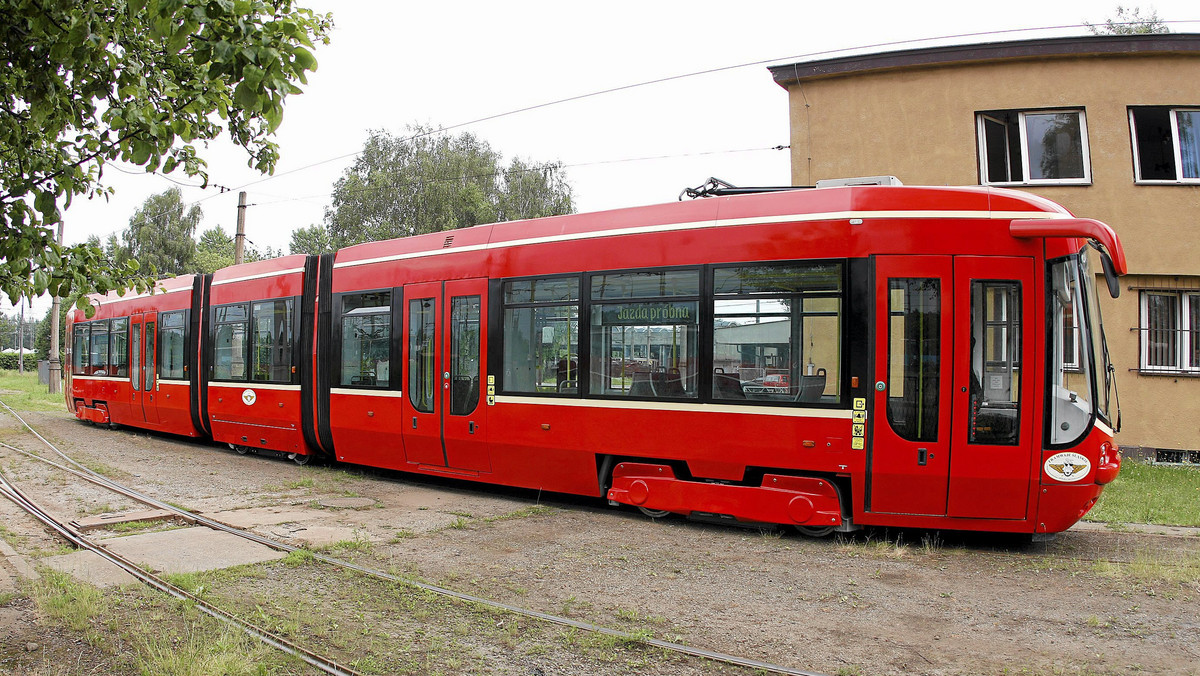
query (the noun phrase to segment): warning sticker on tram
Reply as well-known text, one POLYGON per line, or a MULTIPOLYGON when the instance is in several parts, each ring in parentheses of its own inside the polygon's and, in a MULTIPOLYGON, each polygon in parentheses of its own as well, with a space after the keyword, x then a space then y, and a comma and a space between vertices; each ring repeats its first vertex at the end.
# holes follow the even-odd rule
POLYGON ((865 447, 865 439, 862 437, 855 437, 851 439, 851 446, 852 450, 863 450, 865 447))

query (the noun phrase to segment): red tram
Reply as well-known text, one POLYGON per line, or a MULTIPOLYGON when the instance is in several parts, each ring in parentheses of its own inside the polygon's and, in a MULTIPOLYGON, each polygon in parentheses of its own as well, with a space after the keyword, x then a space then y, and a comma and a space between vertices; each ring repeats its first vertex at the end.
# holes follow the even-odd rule
POLYGON ((330 255, 285 257, 162 282, 154 295, 94 297, 92 318, 77 310, 70 324, 68 407, 81 419, 214 439, 242 452, 259 449, 419 473, 601 497, 659 515, 789 524, 814 535, 872 525, 1036 533, 1064 531, 1086 513, 1119 468, 1109 402, 1111 375, 1087 245, 1097 249, 1111 293, 1126 268, 1120 242, 1109 227, 1030 194, 1000 189, 856 186, 764 193, 490 225, 349 247, 330 255))

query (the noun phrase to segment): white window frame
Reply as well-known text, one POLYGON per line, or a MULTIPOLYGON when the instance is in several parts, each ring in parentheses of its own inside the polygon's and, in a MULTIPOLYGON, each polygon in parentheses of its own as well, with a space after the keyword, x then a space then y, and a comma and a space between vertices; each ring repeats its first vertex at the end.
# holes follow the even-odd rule
POLYGON ((1139 300, 1139 370, 1144 373, 1200 374, 1200 361, 1193 362, 1191 351, 1191 331, 1196 330, 1200 331, 1200 326, 1192 327, 1190 308, 1193 303, 1200 303, 1200 291, 1190 291, 1149 290, 1141 292, 1139 300), (1155 328, 1148 325, 1148 300, 1150 296, 1168 296, 1177 299, 1176 331, 1177 337, 1173 365, 1150 365, 1150 356, 1149 333, 1155 328))
MULTIPOLYGON (((1091 185, 1090 150, 1085 110, 1081 107, 1064 109, 988 111, 976 113, 976 126, 977 148, 979 156, 979 176, 981 185, 1017 186, 1028 185, 1091 185), (1063 114, 1072 112, 1078 116, 1081 139, 1083 178, 1030 179, 1030 174, 1026 115, 1063 114), (1023 180, 1014 181, 991 181, 987 175, 988 157, 984 124, 986 120, 1003 122, 991 114, 996 112, 1016 113, 1018 118, 1020 153, 1023 180)), ((1006 165, 1011 163, 1007 146, 1005 152, 1006 165)), ((1006 140, 1008 135, 1006 128, 1006 140)))
POLYGON ((1189 106, 1168 107, 1164 106, 1132 106, 1127 110, 1131 136, 1131 148, 1134 162, 1135 174, 1135 184, 1162 185, 1200 184, 1200 177, 1182 177, 1183 160, 1177 112, 1200 112, 1200 108, 1189 106), (1142 170, 1140 164, 1140 153, 1134 114, 1136 109, 1157 108, 1167 107, 1169 115, 1176 175, 1175 179, 1148 179, 1142 178, 1142 170))

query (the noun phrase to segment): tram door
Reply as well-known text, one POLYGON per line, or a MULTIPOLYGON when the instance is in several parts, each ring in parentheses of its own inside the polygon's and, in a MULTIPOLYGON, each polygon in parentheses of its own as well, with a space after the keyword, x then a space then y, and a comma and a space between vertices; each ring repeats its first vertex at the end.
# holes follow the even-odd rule
POLYGON ((486 369, 486 338, 485 333, 487 286, 486 278, 409 285, 404 288, 404 356, 405 372, 403 408, 406 457, 409 462, 480 471, 491 471, 483 428, 487 387, 482 383, 486 369))
POLYGON ((1035 266, 1032 258, 955 256, 954 261, 955 289, 955 344, 952 449, 948 503, 949 516, 982 518, 1025 519, 1031 484, 1037 478, 1033 410, 1034 384, 1040 379, 1033 368, 1035 290, 1034 285, 1035 266))
POLYGON ((953 256, 880 256, 876 258, 876 360, 869 510, 876 512, 979 518, 1025 518, 1034 448, 1032 406, 1034 376, 1023 378, 1022 368, 1033 341, 1033 323, 1027 316, 1034 304, 1034 263, 1032 258, 953 256))
POLYGON ((873 436, 870 457, 870 486, 868 510, 875 512, 936 515, 946 515, 950 453, 952 382, 950 375, 953 353, 953 293, 952 256, 877 256, 876 261, 876 339, 873 436))
POLYGON ((146 422, 159 423, 157 408, 157 358, 155 345, 157 313, 137 313, 131 317, 129 346, 130 352, 131 412, 134 417, 141 415, 146 422))

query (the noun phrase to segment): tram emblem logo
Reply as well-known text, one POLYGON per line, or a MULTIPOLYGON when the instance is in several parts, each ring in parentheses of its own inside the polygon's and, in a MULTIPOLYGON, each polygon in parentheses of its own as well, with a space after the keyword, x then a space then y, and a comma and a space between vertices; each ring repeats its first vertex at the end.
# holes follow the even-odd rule
POLYGON ((256 401, 256 392, 251 389, 247 389, 243 391, 241 396, 243 403, 249 406, 253 405, 256 401))
POLYGON ((1064 482, 1076 482, 1082 480, 1088 473, 1090 469, 1090 462, 1085 456, 1072 452, 1065 452, 1056 454, 1047 459, 1044 465, 1046 474, 1056 480, 1064 482))

